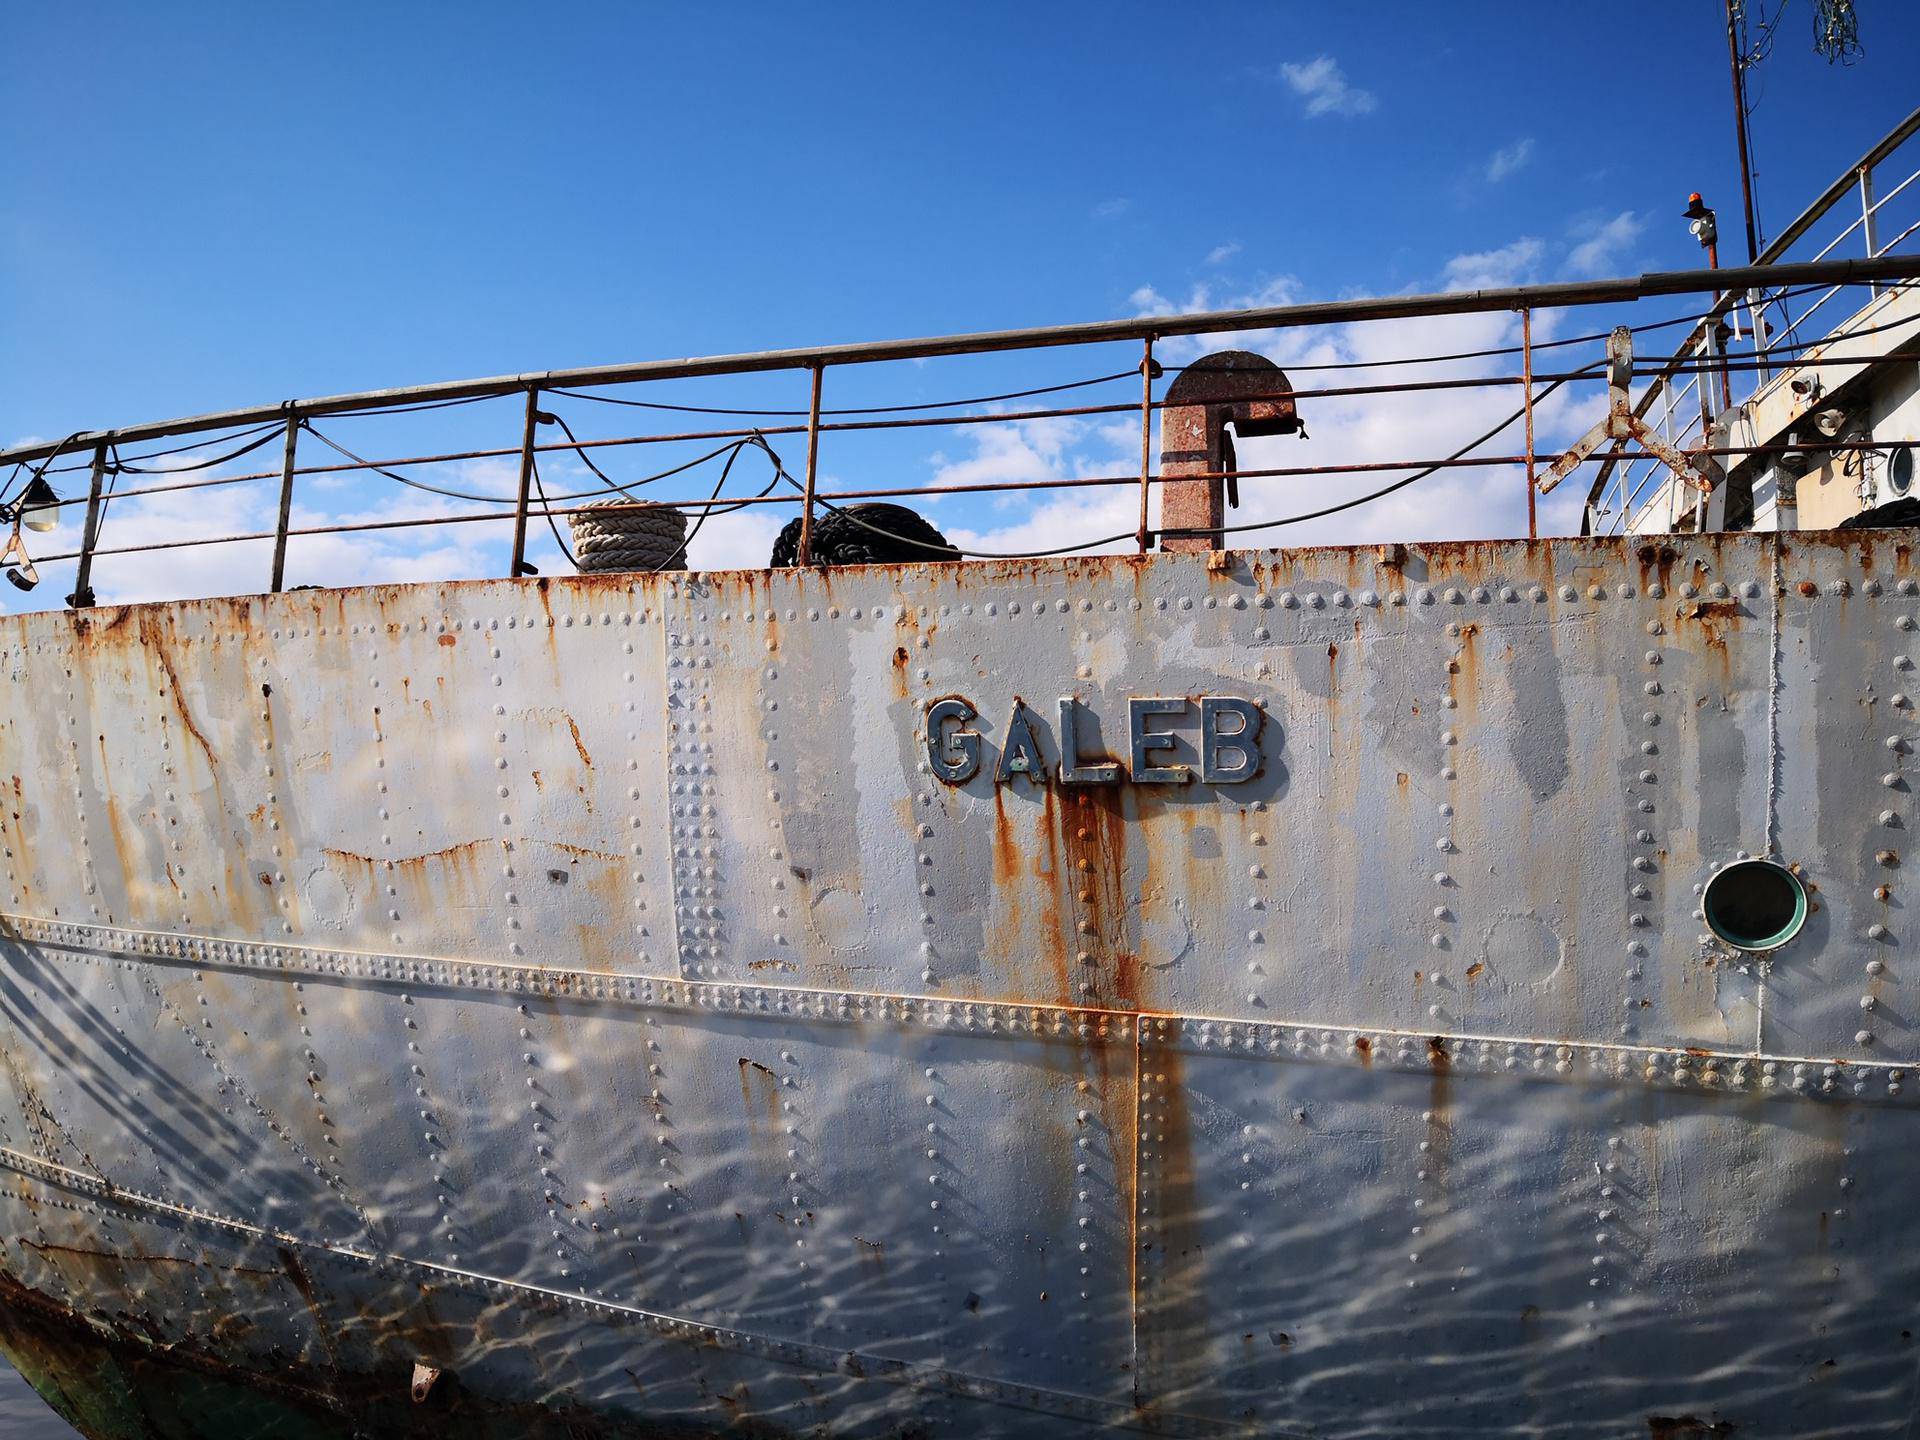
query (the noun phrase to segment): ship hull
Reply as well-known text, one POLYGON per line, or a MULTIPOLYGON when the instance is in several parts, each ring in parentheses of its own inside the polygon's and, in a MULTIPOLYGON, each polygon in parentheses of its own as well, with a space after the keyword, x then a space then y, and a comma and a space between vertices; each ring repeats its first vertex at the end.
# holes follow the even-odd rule
POLYGON ((388 587, 22 617, 0 622, 3 919, 0 923, 0 1348, 90 1436, 475 1433, 583 1435, 1905 1435, 1915 1415, 1916 988, 1901 914, 1919 579, 1904 534, 1567 541, 388 587), (1698 887, 1742 853, 1797 865, 1813 904, 1797 940, 1756 957, 1704 931, 1698 887))

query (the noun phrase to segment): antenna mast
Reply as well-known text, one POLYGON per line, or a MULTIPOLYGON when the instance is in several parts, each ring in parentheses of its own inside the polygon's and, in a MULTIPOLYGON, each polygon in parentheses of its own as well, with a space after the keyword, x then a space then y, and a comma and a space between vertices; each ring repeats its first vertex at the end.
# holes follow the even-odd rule
POLYGON ((1756 223, 1752 185, 1752 172, 1747 121, 1748 115, 1744 79, 1745 59, 1740 42, 1738 21, 1742 0, 1725 0, 1728 39, 1734 97, 1736 105, 1736 125, 1748 264, 1755 263, 1758 251, 1756 223))

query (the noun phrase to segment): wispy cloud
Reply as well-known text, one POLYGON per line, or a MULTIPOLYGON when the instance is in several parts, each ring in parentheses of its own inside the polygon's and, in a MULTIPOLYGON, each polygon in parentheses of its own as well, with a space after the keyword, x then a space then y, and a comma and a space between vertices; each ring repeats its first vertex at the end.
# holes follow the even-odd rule
POLYGON ((1142 285, 1129 294, 1127 303, 1132 307, 1136 317, 1170 315, 1177 312, 1174 303, 1150 285, 1142 285))
POLYGON ((696 570, 714 570, 764 567, 768 563, 774 541, 783 525, 795 515, 792 507, 758 505, 710 518, 689 543, 686 560, 689 568, 696 570))
POLYGON ((1129 211, 1132 201, 1127 197, 1115 197, 1104 200, 1092 208, 1091 214, 1093 219, 1102 220, 1115 218, 1129 211))
MULTIPOLYGON (((1241 508, 1228 517, 1233 525, 1284 519, 1369 494, 1408 474, 1396 457, 1447 455, 1472 436, 1511 422, 1482 452, 1518 448, 1518 404, 1511 389, 1491 384, 1482 390, 1406 390, 1301 401, 1313 439, 1244 437, 1239 441, 1239 463, 1249 469, 1366 463, 1381 469, 1352 475, 1249 477, 1240 482, 1241 508)), ((1527 521, 1524 475, 1518 465, 1446 470, 1341 514, 1236 534, 1235 547, 1524 535, 1527 521)), ((1176 364, 1221 347, 1256 350, 1282 366, 1340 365, 1494 349, 1516 343, 1520 323, 1510 313, 1482 313, 1172 339, 1155 350, 1176 364)), ((1097 548, 1131 550, 1138 494, 1129 486, 1094 486, 1049 495, 1023 494, 997 502, 992 519, 974 509, 941 525, 955 542, 986 551, 1048 550, 1082 537, 1122 536, 1097 548)), ((975 453, 963 462, 972 478, 1113 477, 1137 467, 1139 431, 1131 420, 1044 435, 1045 450, 1014 437, 971 436, 975 453)), ((1447 287, 1502 284, 1535 277, 1553 252, 1540 238, 1521 237, 1503 246, 1453 256, 1438 272, 1447 287)), ((1300 300, 1297 282, 1284 278, 1241 292, 1163 290, 1145 283, 1128 296, 1128 310, 1153 315, 1214 305, 1233 309, 1300 300)), ((1540 452, 1549 455, 1593 422, 1604 397, 1566 387, 1535 407, 1540 452)), ((1477 361, 1415 363, 1387 372, 1407 380, 1500 374, 1513 362, 1496 354, 1477 361)), ((1566 486, 1540 502, 1544 533, 1577 530, 1583 495, 1579 486, 1566 486)), ((1535 315, 1535 340, 1552 335, 1555 313, 1535 315)))
POLYGON ((1607 219, 1589 222, 1574 228, 1576 242, 1567 257, 1567 268, 1576 274, 1593 275, 1617 271, 1624 262, 1624 254, 1645 229, 1646 221, 1629 209, 1607 219))
POLYGON ((1497 183, 1514 174, 1529 162, 1535 147, 1535 140, 1531 137, 1523 137, 1496 151, 1489 160, 1486 169, 1486 178, 1491 182, 1497 183))
POLYGON ((1335 59, 1323 54, 1303 64, 1283 63, 1280 67, 1280 78, 1303 100, 1307 116, 1367 114, 1376 109, 1378 100, 1372 92, 1352 85, 1335 59))
POLYGON ((1205 264, 1216 265, 1222 264, 1240 254, 1243 248, 1241 242, 1233 241, 1214 246, 1206 255, 1205 264))
POLYGON ((994 481, 1042 481, 1059 478, 1065 452, 1084 433, 1084 423, 1067 416, 1010 423, 1007 427, 980 427, 972 436, 975 454, 965 459, 940 463, 930 483, 935 489, 943 489, 994 481))
POLYGON ((1445 289, 1452 290, 1507 286, 1523 283, 1532 278, 1544 251, 1543 242, 1531 237, 1523 237, 1507 245, 1486 251, 1460 254, 1450 259, 1444 269, 1445 289))

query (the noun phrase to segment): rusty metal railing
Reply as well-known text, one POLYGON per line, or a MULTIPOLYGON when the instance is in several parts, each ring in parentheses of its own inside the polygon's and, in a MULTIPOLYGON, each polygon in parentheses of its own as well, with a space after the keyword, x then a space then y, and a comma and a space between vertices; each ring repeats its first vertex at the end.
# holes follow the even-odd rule
MULTIPOLYGON (((1734 402, 1732 376, 1747 378, 1742 400, 1766 384, 1788 355, 1804 347, 1804 337, 1819 338, 1809 322, 1845 287, 1783 283, 1747 285, 1727 270, 1728 285, 1709 313, 1681 344, 1669 364, 1651 379, 1634 407, 1642 417, 1658 412, 1658 432, 1675 448, 1695 451, 1734 402), (1747 354, 1736 358, 1728 341, 1741 345, 1747 354)), ((1858 202, 1858 213, 1807 259, 1820 263, 1853 241, 1867 260, 1898 254, 1920 231, 1920 217, 1883 240, 1880 223, 1889 206, 1920 182, 1920 145, 1911 144, 1920 133, 1920 108, 1915 109, 1852 165, 1760 252, 1757 264, 1785 263, 1849 198, 1858 202), (1891 186, 1882 187, 1883 171, 1901 174, 1891 186)), ((1614 534, 1675 527, 1684 493, 1654 455, 1627 460, 1616 456, 1602 462, 1588 494, 1584 528, 1588 533, 1614 534), (1645 504, 1660 507, 1649 522, 1645 504)), ((1868 282, 1870 294, 1879 294, 1879 282, 1868 282)))
MULTIPOLYGON (((89 493, 52 502, 88 508, 79 548, 43 557, 46 562, 77 561, 74 604, 91 604, 90 575, 98 557, 242 542, 272 542, 271 588, 283 587, 290 539, 492 522, 514 527, 508 574, 527 574, 527 522, 569 516, 611 498, 605 490, 547 495, 536 468, 541 455, 691 442, 756 445, 775 461, 775 483, 760 495, 692 495, 659 501, 698 515, 760 505, 799 505, 802 564, 808 559, 814 510, 860 499, 1136 485, 1141 496, 1136 530, 1062 545, 1056 554, 1132 539, 1144 551, 1153 541, 1149 502, 1156 483, 1152 451, 1159 366, 1153 346, 1168 338, 1494 312, 1513 312, 1520 320, 1521 344, 1461 355, 1300 367, 1338 370, 1494 357, 1517 358, 1516 373, 1285 388, 1295 400, 1499 387, 1520 389, 1513 419, 1453 455, 1320 465, 1240 467, 1183 475, 1183 481, 1318 477, 1495 466, 1525 466, 1530 532, 1536 461, 1533 421, 1536 402, 1557 386, 1601 381, 1598 365, 1540 371, 1537 352, 1597 341, 1598 335, 1535 342, 1532 321, 1537 310, 1752 290, 1799 292, 1811 287, 1893 283, 1920 277, 1920 256, 1884 256, 1714 271, 1667 272, 1610 280, 1295 305, 545 372, 333 396, 82 433, 57 443, 0 450, 0 461, 53 473, 55 460, 89 471, 89 493), (929 486, 821 488, 817 458, 825 435, 1138 414, 1142 447, 1140 472, 929 486), (826 371, 879 362, 1099 344, 1129 340, 1141 346, 1139 403, 1034 406, 1012 411, 950 401, 834 412, 821 407, 826 371), (713 411, 724 416, 781 422, 554 441, 541 439, 543 397, 593 398, 672 412, 715 409, 580 393, 584 390, 697 377, 734 376, 797 369, 810 376, 809 404, 804 411, 713 411), (518 467, 512 496, 459 496, 482 505, 478 511, 312 525, 294 524, 293 502, 300 479, 360 472, 436 489, 398 474, 398 468, 511 457, 518 467), (525 405, 519 444, 375 459, 358 456, 315 427, 330 418, 387 414, 516 395, 525 405), (99 525, 106 506, 146 496, 265 481, 280 485, 274 529, 102 546, 99 525), (142 468, 116 458, 121 445, 185 436, 208 436, 236 446, 222 464, 281 440, 280 464, 255 471, 176 480, 148 467, 156 482, 117 489, 119 478, 142 468), (780 436, 805 436, 804 481, 786 474, 769 442, 780 436), (1522 453, 1470 453, 1525 417, 1522 453), (302 434, 321 439, 342 457, 322 463, 298 464, 302 434), (954 414, 901 413, 967 406, 954 414)), ((1661 434, 1674 436, 1674 407, 1705 387, 1697 371, 1670 388, 1661 434)), ((981 399, 1031 398, 1121 378, 1131 371, 981 399)), ((1314 517, 1318 513, 1218 529, 1216 536, 1314 517)), ((1693 358, 1683 345, 1673 364, 1693 358)))

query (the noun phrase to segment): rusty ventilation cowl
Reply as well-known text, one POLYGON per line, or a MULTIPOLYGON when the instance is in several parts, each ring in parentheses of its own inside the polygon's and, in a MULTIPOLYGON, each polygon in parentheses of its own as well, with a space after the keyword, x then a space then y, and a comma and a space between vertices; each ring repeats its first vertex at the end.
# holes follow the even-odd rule
POLYGON ((1266 357, 1242 349, 1214 352, 1189 365, 1167 390, 1163 403, 1160 475, 1162 479, 1161 548, 1170 551, 1202 551, 1224 548, 1224 537, 1215 533, 1224 523, 1225 506, 1238 504, 1237 482, 1221 475, 1237 468, 1233 436, 1266 436, 1298 432, 1301 426, 1286 373, 1266 357))

